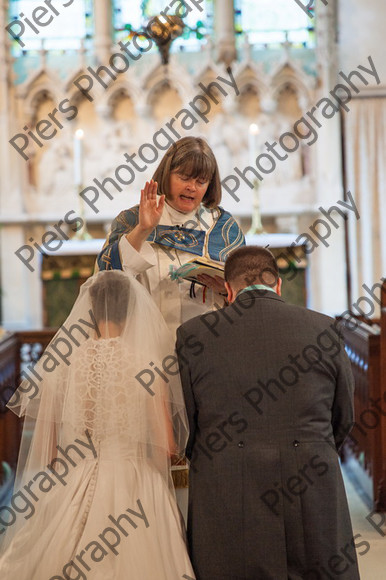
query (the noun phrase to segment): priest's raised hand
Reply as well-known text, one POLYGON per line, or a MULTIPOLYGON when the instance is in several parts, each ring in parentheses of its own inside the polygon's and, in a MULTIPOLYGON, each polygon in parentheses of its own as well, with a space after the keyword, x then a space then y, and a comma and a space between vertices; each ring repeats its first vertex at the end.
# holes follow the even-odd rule
POLYGON ((157 197, 158 183, 152 179, 150 182, 146 182, 145 186, 141 191, 141 193, 138 216, 138 223, 132 231, 125 236, 134 249, 140 252, 142 245, 146 240, 155 227, 159 224, 165 204, 165 194, 157 197))

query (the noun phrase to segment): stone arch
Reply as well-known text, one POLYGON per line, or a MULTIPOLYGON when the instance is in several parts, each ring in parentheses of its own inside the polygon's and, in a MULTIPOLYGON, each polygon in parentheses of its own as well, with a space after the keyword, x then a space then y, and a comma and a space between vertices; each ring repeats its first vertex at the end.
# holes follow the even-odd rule
POLYGON ((277 102, 283 90, 291 89, 296 93, 299 107, 302 111, 311 105, 313 89, 310 79, 300 68, 291 63, 287 62, 272 72, 271 79, 271 89, 270 91, 272 100, 277 102))
MULTIPOLYGON (((78 107, 86 100, 90 102, 87 98, 79 89, 74 83, 82 75, 90 75, 86 69, 81 68, 71 75, 67 80, 64 87, 68 98, 73 106, 78 107)), ((90 90, 90 97, 95 101, 95 82, 94 84, 94 91, 90 90)))
POLYGON ((141 97, 140 90, 137 85, 133 84, 126 79, 114 84, 114 86, 106 90, 104 95, 98 101, 97 110, 100 115, 105 118, 112 118, 114 115, 114 110, 121 99, 130 99, 133 105, 134 109, 137 109, 141 97))
POLYGON ((21 99, 23 99, 23 111, 29 123, 34 123, 38 121, 37 116, 37 112, 43 101, 52 100, 57 106, 63 98, 59 90, 61 85, 59 79, 54 78, 50 75, 47 74, 42 70, 37 73, 21 86, 18 92, 21 99))
POLYGON ((247 63, 238 71, 236 71, 235 78, 240 93, 237 99, 237 109, 248 117, 256 117, 261 110, 262 104, 268 92, 268 87, 264 72, 254 65, 255 64, 247 63))
POLYGON ((158 121, 162 121, 164 118, 168 117, 172 118, 183 106, 183 102, 179 93, 175 86, 167 80, 163 80, 153 87, 147 96, 146 103, 148 110, 153 118, 158 121))
POLYGON ((155 94, 159 94, 159 92, 167 88, 174 90, 183 104, 187 103, 191 98, 191 87, 192 83, 191 79, 184 68, 180 67, 177 63, 173 62, 173 75, 171 76, 169 72, 169 67, 162 66, 158 66, 152 69, 145 77, 143 83, 143 87, 146 93, 146 102, 150 107, 153 102, 155 94))

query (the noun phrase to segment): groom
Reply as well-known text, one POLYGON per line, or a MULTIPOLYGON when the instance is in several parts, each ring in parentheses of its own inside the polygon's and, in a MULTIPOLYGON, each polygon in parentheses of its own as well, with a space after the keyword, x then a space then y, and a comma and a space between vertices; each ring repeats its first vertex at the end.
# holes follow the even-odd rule
POLYGON ((225 277, 230 307, 189 320, 177 330, 177 348, 190 428, 187 455, 191 460, 188 535, 191 557, 198 580, 315 580, 329 578, 359 580, 353 535, 337 452, 353 423, 353 381, 348 358, 334 320, 324 315, 286 303, 280 296, 281 282, 274 256, 266 249, 248 246, 234 251, 225 263, 225 277), (183 347, 192 339, 201 347, 193 351, 183 347))

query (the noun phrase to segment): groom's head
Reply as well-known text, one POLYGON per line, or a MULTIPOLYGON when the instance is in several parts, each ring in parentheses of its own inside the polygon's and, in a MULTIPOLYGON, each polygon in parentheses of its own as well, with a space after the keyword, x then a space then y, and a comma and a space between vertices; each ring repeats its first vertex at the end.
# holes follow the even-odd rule
POLYGON ((240 291, 252 285, 262 285, 272 288, 279 296, 281 292, 281 281, 277 264, 273 254, 267 249, 255 246, 245 246, 236 250, 230 254, 225 263, 225 284, 228 294, 228 301, 233 302, 240 291))

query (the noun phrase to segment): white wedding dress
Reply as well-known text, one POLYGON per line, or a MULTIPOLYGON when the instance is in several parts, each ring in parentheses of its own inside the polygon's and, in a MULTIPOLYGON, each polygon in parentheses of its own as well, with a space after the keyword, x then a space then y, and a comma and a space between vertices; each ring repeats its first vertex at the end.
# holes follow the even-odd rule
MULTIPOLYGON (((66 462, 66 467, 60 463, 54 467, 59 473, 69 472, 51 488, 46 482, 44 491, 37 485, 29 487, 37 500, 31 500, 36 512, 27 520, 17 513, 22 525, 13 536, 0 560, 0 576, 3 580, 175 580, 195 578, 186 549, 184 534, 170 476, 170 459, 165 452, 168 422, 164 409, 173 404, 170 397, 165 404, 165 384, 153 385, 155 395, 151 395, 135 378, 138 371, 138 357, 121 335, 110 338, 90 338, 82 343, 72 357, 70 370, 64 365, 56 373, 55 389, 42 397, 35 427, 35 440, 39 436, 37 424, 46 416, 52 418, 52 408, 56 410, 55 427, 56 456, 66 462)), ((32 481, 36 473, 31 460, 21 482, 32 481)), ((40 439, 40 447, 44 446, 45 436, 40 439)))

